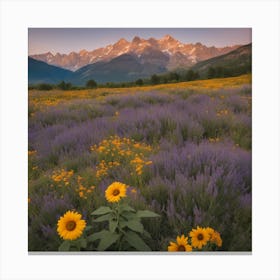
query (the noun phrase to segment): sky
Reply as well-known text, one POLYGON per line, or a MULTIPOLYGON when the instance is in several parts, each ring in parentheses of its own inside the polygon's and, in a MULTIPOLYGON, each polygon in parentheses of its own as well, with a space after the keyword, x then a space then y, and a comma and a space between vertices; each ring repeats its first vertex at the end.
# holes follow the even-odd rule
POLYGON ((199 42, 207 46, 214 46, 218 47, 229 46, 239 44, 246 44, 252 42, 251 37, 251 28, 29 28, 28 33, 28 51, 29 55, 48 52, 57 53, 57 52, 67 54, 73 51, 78 52, 83 49, 90 51, 117 42, 120 38, 124 38, 129 41, 130 41, 136 36, 146 39, 152 37, 156 39, 159 39, 168 34, 183 43, 194 43, 199 42))

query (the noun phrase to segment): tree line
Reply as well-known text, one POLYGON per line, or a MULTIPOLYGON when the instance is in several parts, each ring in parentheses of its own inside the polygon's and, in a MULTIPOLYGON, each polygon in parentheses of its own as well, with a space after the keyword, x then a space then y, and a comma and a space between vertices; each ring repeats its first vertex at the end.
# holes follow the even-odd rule
POLYGON ((112 82, 102 83, 98 84, 94 79, 91 79, 86 82, 84 86, 77 86, 73 85, 69 82, 62 81, 56 85, 45 83, 34 85, 30 85, 28 89, 47 90, 57 89, 62 90, 75 90, 84 89, 107 88, 115 88, 130 87, 152 85, 172 83, 191 81, 202 79, 207 79, 228 77, 237 76, 248 73, 251 73, 251 68, 247 65, 243 66, 245 67, 231 68, 223 67, 219 66, 215 67, 208 67, 206 74, 202 76, 198 72, 191 70, 193 69, 188 70, 174 71, 162 74, 154 74, 148 78, 140 78, 134 81, 130 82, 112 82))
POLYGON ((154 74, 148 78, 140 78, 134 81, 130 82, 112 82, 102 83, 98 84, 94 79, 91 79, 86 82, 84 86, 77 86, 73 85, 69 82, 61 81, 60 83, 56 84, 41 83, 36 85, 29 85, 29 89, 46 90, 50 90, 54 89, 65 90, 89 89, 100 88, 114 88, 129 87, 149 85, 172 83, 187 81, 191 81, 196 80, 200 78, 199 73, 192 70, 189 70, 184 72, 178 73, 180 72, 170 72, 163 74, 154 74))
POLYGON ((215 67, 209 67, 207 71, 207 77, 208 79, 217 78, 222 78, 238 76, 244 74, 252 73, 251 72, 251 63, 250 65, 249 63, 242 66, 234 67, 236 66, 228 67, 217 66, 215 67))

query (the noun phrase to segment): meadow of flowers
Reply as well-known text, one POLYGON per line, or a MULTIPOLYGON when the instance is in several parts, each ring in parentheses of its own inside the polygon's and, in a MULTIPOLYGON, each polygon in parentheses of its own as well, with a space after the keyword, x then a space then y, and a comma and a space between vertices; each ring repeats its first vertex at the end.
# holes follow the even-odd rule
POLYGON ((64 91, 57 90, 42 92, 31 90, 29 94, 29 137, 28 158, 29 162, 28 207, 28 251, 171 251, 236 251, 251 251, 251 191, 252 180, 251 135, 252 131, 251 114, 251 75, 245 75, 237 78, 217 79, 137 88, 64 91))

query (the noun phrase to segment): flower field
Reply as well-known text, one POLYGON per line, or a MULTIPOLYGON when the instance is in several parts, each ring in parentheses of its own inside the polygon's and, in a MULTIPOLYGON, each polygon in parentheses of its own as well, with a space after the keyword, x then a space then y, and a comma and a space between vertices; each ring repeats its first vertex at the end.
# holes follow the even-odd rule
POLYGON ((89 90, 63 91, 29 91, 28 204, 28 247, 30 251, 171 251, 216 251, 251 251, 251 216, 252 156, 251 152, 252 128, 252 112, 251 75, 244 75, 239 77, 130 88, 101 88, 89 90))

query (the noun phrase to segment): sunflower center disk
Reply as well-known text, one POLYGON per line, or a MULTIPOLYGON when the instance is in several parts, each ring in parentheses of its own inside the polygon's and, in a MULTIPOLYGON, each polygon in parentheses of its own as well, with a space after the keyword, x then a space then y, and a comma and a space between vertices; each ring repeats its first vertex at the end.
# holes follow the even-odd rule
POLYGON ((74 221, 69 221, 68 223, 67 221, 66 228, 68 231, 73 231, 76 227, 76 222, 74 221))
POLYGON ((178 247, 178 251, 185 251, 185 246, 181 245, 178 247))
POLYGON ((119 195, 120 191, 117 189, 116 188, 113 192, 114 197, 115 196, 119 195))
POLYGON ((203 233, 202 235, 201 233, 197 235, 197 239, 199 240, 203 240, 203 233))

